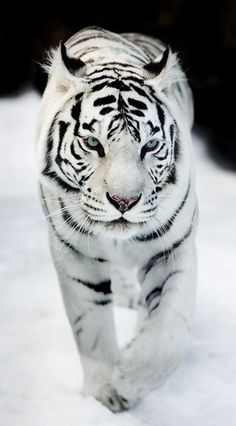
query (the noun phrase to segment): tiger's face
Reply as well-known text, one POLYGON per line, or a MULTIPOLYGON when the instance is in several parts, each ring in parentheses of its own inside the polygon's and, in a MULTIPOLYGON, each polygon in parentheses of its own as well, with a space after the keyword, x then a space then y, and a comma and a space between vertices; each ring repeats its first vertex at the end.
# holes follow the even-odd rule
POLYGON ((108 79, 91 78, 86 90, 69 99, 56 115, 51 126, 49 146, 46 156, 49 161, 41 174, 50 177, 54 192, 67 201, 73 218, 80 218, 94 230, 115 235, 125 231, 129 235, 147 224, 156 216, 163 189, 167 184, 175 181, 175 162, 178 151, 177 130, 176 123, 165 105, 156 95, 152 88, 146 84, 141 77, 129 78, 110 74, 108 79))

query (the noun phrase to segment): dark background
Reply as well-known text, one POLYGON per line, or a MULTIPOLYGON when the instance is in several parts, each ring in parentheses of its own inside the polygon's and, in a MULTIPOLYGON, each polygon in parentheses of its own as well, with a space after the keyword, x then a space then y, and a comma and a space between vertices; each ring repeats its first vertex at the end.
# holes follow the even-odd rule
POLYGON ((1 14, 0 23, 0 96, 16 95, 26 87, 32 85, 42 92, 46 83, 46 76, 39 67, 38 62, 42 62, 43 52, 53 46, 57 46, 60 40, 64 40, 85 26, 97 25, 116 32, 129 31, 142 32, 156 36, 179 52, 183 67, 189 79, 195 97, 195 124, 198 128, 207 130, 209 145, 212 155, 222 166, 236 170, 236 11, 236 0, 214 1, 170 0, 144 1, 140 3, 124 1, 98 1, 94 2, 43 0, 43 1, 27 4, 23 1, 16 4, 9 3, 1 14))

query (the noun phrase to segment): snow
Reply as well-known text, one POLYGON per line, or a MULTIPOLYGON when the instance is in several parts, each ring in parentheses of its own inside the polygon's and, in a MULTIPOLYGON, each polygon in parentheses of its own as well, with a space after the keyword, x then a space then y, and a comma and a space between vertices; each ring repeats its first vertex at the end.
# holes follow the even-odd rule
MULTIPOLYGON (((46 223, 38 200, 34 144, 36 116, 40 100, 38 95, 31 90, 18 97, 0 100, 0 168, 1 172, 0 187, 1 200, 0 211, 0 231, 1 241, 0 262, 1 294, 0 325, 1 329, 0 350, 0 424, 4 426, 100 426, 190 426, 201 426, 236 425, 236 269, 235 265, 236 245, 236 174, 219 168, 208 156, 201 136, 194 135, 194 147, 196 154, 197 184, 200 208, 200 224, 197 240, 199 260, 199 278, 197 303, 193 331, 193 342, 187 358, 161 389, 151 393, 130 411, 115 415, 92 398, 83 398, 79 392, 82 381, 82 372, 76 348, 64 309, 58 284, 48 248, 46 223)), ((121 344, 131 336, 134 321, 134 313, 123 308, 116 308, 115 313, 121 344)))

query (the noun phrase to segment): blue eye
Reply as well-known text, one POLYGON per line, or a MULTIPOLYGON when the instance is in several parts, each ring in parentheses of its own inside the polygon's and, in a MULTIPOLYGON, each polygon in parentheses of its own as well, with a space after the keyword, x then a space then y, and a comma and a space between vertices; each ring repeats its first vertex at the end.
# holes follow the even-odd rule
POLYGON ((157 149, 160 143, 160 141, 156 139, 153 139, 151 140, 146 144, 142 147, 140 157, 141 155, 141 159, 143 159, 144 158, 146 153, 150 151, 153 151, 157 149))
POLYGON ((89 148, 91 150, 97 151, 97 152, 100 157, 104 157, 105 155, 104 149, 102 145, 96 138, 91 136, 86 139, 84 139, 84 143, 88 149, 89 148))
POLYGON ((151 140, 145 145, 146 149, 151 150, 153 150, 157 148, 159 144, 159 141, 155 139, 151 140))
POLYGON ((91 148, 93 149, 97 147, 98 147, 98 146, 100 143, 97 139, 93 137, 89 137, 89 138, 85 140, 86 145, 91 148))

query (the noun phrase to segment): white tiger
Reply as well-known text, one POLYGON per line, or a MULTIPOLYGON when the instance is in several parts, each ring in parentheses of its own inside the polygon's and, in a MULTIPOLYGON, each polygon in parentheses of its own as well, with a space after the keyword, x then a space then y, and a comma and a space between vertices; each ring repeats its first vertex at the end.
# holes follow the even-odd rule
POLYGON ((77 33, 51 53, 46 68, 50 76, 43 98, 38 122, 37 157, 41 198, 48 221, 50 244, 66 310, 79 351, 84 372, 84 394, 93 396, 115 412, 129 408, 150 390, 161 385, 183 358, 188 348, 196 285, 196 258, 194 241, 197 219, 197 203, 194 186, 194 169, 192 164, 191 129, 193 118, 192 96, 176 55, 159 40, 139 34, 117 34, 95 27, 88 27, 77 33), (140 285, 139 304, 139 325, 136 335, 124 350, 120 350, 117 343, 113 317, 113 292, 123 290, 128 292, 127 305, 132 302, 132 284, 136 284, 136 276, 140 285), (112 282, 112 270, 122 269, 122 284, 112 282))

